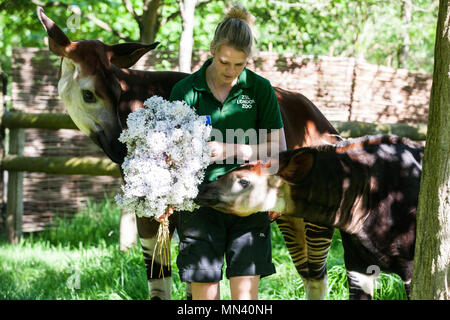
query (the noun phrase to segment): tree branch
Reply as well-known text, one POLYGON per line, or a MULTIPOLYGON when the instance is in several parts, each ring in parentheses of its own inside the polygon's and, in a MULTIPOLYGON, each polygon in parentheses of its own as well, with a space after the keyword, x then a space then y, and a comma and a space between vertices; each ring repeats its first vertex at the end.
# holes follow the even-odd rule
MULTIPOLYGON (((97 18, 93 15, 88 13, 89 14, 85 14, 84 15, 83 10, 80 10, 81 14, 81 16, 89 20, 102 29, 112 33, 112 34, 121 39, 127 41, 132 41, 134 40, 130 38, 125 34, 120 32, 112 28, 110 25, 103 21, 97 18)), ((67 8, 71 5, 58 1, 50 2, 45 2, 37 0, 31 0, 32 3, 38 6, 47 7, 62 6, 66 8, 67 8)))
MULTIPOLYGON (((309 6, 314 5, 316 1, 307 1, 307 0, 300 3, 292 3, 281 1, 272 1, 273 4, 287 8, 304 8, 305 6, 309 6)), ((326 6, 329 4, 330 0, 329 0, 325 3, 320 3, 315 5, 321 6, 326 6)))
POLYGON ((184 19, 184 7, 183 0, 177 0, 179 11, 182 18, 183 21, 184 19))
POLYGON ((89 20, 99 27, 105 30, 113 33, 113 34, 121 39, 128 41, 134 41, 125 34, 120 32, 112 28, 110 25, 90 14, 81 14, 81 15, 89 20))
POLYGON ((139 17, 136 13, 134 9, 133 4, 128 0, 122 0, 123 3, 126 9, 134 18, 138 23, 139 21, 139 17))
MULTIPOLYGON (((176 11, 167 17, 161 20, 160 25, 164 25, 165 24, 169 21, 175 18, 179 15, 180 15, 180 12, 176 11)), ((195 8, 196 9, 200 8, 204 6, 213 1, 214 0, 206 0, 202 1, 198 1, 195 8)))

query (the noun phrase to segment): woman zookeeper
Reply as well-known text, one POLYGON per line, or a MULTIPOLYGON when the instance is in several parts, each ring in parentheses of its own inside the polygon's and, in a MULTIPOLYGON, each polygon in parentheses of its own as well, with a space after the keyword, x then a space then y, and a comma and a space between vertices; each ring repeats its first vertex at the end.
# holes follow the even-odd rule
MULTIPOLYGON (((212 56, 199 70, 176 84, 171 93, 170 101, 182 100, 196 109, 198 114, 207 116, 214 130, 220 133, 209 142, 212 152, 211 164, 206 170, 204 182, 212 181, 228 172, 237 168, 245 161, 256 159, 258 149, 269 143, 276 137, 280 151, 286 149, 281 115, 275 93, 269 81, 245 68, 252 50, 253 36, 249 24, 251 16, 243 6, 238 4, 233 6, 227 15, 217 26, 210 48, 212 56), (252 128, 256 133, 260 129, 267 129, 267 141, 258 141, 253 145, 248 137, 235 135, 232 141, 227 141, 227 129, 241 129, 245 132, 252 128), (222 135, 223 141, 216 138, 222 135)), ((222 213, 206 207, 202 207, 193 212, 180 212, 178 233, 180 238, 179 251, 177 263, 181 280, 192 283, 192 299, 220 299, 219 282, 222 278, 222 268, 226 257, 226 275, 230 281, 231 299, 257 299, 259 279, 275 272, 271 254, 270 223, 267 211, 243 218, 222 213)))

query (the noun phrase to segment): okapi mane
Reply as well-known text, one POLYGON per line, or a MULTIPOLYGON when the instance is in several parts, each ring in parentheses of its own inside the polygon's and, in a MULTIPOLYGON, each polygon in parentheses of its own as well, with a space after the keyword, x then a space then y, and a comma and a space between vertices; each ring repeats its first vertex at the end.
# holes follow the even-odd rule
POLYGON ((365 136, 362 137, 342 140, 333 145, 327 144, 311 147, 304 147, 292 150, 287 151, 280 153, 280 163, 288 162, 290 158, 294 155, 299 152, 312 152, 316 151, 320 153, 344 153, 350 150, 354 150, 362 148, 373 145, 386 144, 393 144, 402 143, 409 146, 414 147, 421 147, 420 144, 414 142, 407 138, 397 136, 393 135, 386 135, 381 134, 377 135, 365 136))
POLYGON ((407 138, 401 137, 394 135, 388 135, 378 134, 380 135, 363 136, 363 137, 348 139, 340 141, 333 145, 328 144, 312 147, 304 147, 280 153, 280 168, 288 164, 290 159, 298 152, 309 152, 321 155, 328 154, 344 154, 348 152, 355 152, 384 144, 386 145, 401 144, 408 148, 413 148, 424 149, 421 145, 407 138))
POLYGON ((337 153, 343 153, 347 151, 355 149, 362 148, 372 145, 387 144, 404 144, 411 147, 421 147, 421 145, 407 138, 394 135, 386 135, 380 134, 378 135, 365 136, 357 138, 344 140, 337 143, 333 146, 319 146, 318 150, 328 151, 330 147, 334 148, 337 153))

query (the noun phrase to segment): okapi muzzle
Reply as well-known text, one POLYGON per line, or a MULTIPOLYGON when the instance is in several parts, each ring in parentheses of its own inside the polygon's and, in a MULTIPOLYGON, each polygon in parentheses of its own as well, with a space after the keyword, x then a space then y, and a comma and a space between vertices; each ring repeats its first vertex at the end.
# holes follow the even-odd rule
POLYGON ((277 191, 281 184, 281 180, 277 177, 269 174, 269 169, 271 162, 264 164, 259 161, 255 164, 246 165, 219 178, 218 180, 204 184, 199 187, 199 192, 195 200, 198 205, 211 207, 224 213, 228 213, 240 216, 246 216, 258 212, 271 210, 275 206, 278 192, 277 191))

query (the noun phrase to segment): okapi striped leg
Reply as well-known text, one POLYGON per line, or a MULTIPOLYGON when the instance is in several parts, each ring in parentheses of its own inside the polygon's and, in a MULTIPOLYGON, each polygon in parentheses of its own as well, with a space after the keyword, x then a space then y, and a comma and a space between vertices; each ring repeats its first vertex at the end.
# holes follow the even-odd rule
POLYGON ((355 271, 347 270, 347 274, 349 291, 349 300, 372 300, 373 295, 374 291, 375 280, 376 276, 367 274, 360 272, 355 271))
POLYGON ((186 299, 189 300, 193 300, 192 297, 192 287, 190 282, 186 282, 186 299))
POLYGON ((408 300, 410 300, 411 286, 411 280, 407 280, 409 281, 404 281, 404 286, 406 295, 408 300))
POLYGON ((137 236, 136 217, 134 213, 129 212, 122 208, 120 223, 120 250, 125 251, 134 245, 137 241, 137 236))
POLYGON ((284 239, 287 248, 293 262, 299 274, 303 277, 308 275, 308 266, 307 253, 304 223, 303 219, 297 218, 291 216, 281 215, 276 221, 284 239))
MULTIPOLYGON (((143 218, 137 217, 137 227, 143 252, 147 275, 150 299, 155 300, 171 300, 171 271, 168 265, 161 265, 161 259, 154 249, 157 241, 157 237, 158 229, 160 224, 156 220, 149 218, 143 218), (154 252, 155 253, 154 260, 153 257, 154 252), (161 267, 163 273, 161 275, 161 267)), ((177 219, 173 218, 176 215, 172 215, 169 219, 169 224, 170 238, 171 238, 175 229, 177 219)))
POLYGON ((327 290, 327 275, 325 272, 325 275, 320 279, 316 279, 310 278, 310 279, 303 277, 302 278, 305 288, 306 296, 308 300, 323 300, 326 294, 327 290))
POLYGON ((321 226, 304 221, 305 227, 306 240, 308 257, 308 264, 310 283, 309 287, 311 299, 324 299, 327 291, 327 257, 331 245, 334 229, 332 228, 321 226))
POLYGON ((349 300, 371 300, 374 293, 375 278, 379 275, 369 271, 368 266, 364 257, 371 256, 372 253, 358 246, 354 246, 355 241, 353 237, 347 233, 341 231, 341 235, 344 252, 344 260, 347 272, 347 279, 349 291, 349 300))
POLYGON ((327 287, 326 259, 330 244, 333 231, 326 228, 328 232, 319 228, 316 229, 314 224, 306 228, 309 223, 305 223, 303 219, 290 216, 284 215, 277 218, 277 223, 282 234, 289 252, 294 264, 304 283, 307 299, 312 300, 317 300, 324 299, 327 287))

